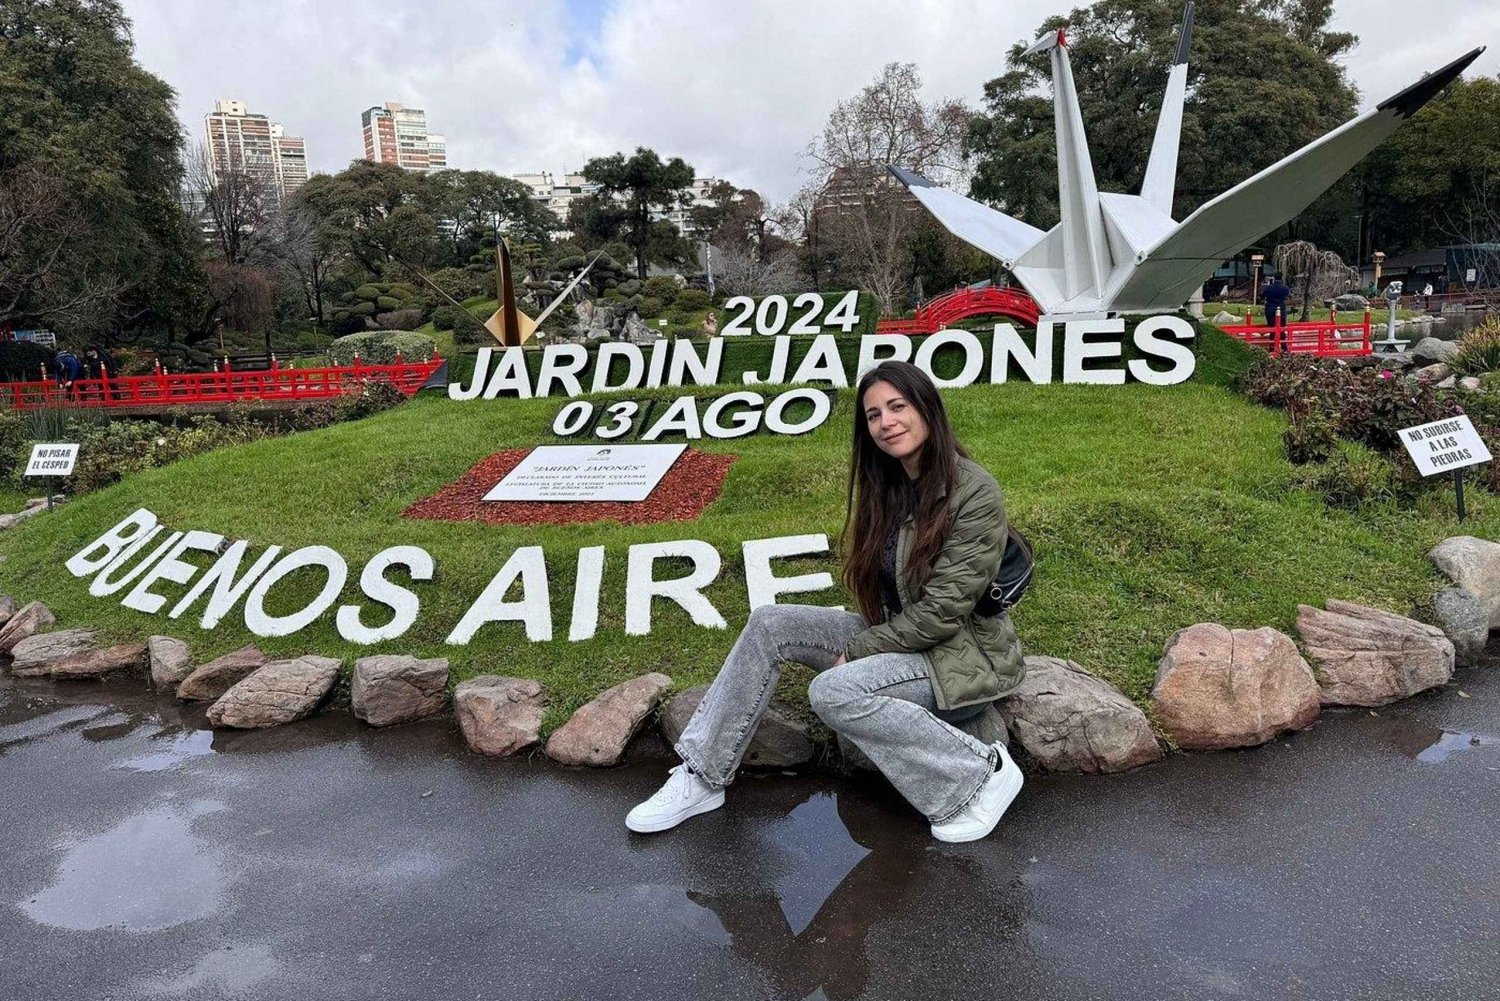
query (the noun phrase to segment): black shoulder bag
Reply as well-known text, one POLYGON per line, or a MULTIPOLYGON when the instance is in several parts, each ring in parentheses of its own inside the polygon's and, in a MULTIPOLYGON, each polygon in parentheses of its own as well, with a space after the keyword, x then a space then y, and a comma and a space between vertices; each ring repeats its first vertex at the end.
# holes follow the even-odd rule
POLYGON ((1033 576, 1035 562, 1032 548, 1025 536, 1012 526, 1007 526, 1007 538, 1001 565, 994 580, 990 583, 975 606, 975 614, 987 616, 997 615, 1007 611, 1020 601, 1033 576))

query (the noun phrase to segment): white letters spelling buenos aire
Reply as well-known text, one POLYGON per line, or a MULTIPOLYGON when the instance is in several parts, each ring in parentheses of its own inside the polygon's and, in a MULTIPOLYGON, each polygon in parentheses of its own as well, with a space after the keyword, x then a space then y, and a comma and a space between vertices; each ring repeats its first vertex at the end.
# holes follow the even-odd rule
MULTIPOLYGON (((390 579, 389 572, 399 567, 410 582, 433 582, 436 566, 432 555, 416 546, 394 546, 377 553, 363 568, 357 581, 364 603, 338 603, 350 578, 348 562, 332 548, 314 544, 285 553, 275 544, 251 558, 249 543, 206 531, 170 531, 145 508, 134 511, 65 562, 74 577, 89 578, 89 594, 103 598, 126 592, 119 603, 138 612, 177 619, 189 613, 203 630, 212 630, 228 617, 239 616, 248 632, 263 637, 293 635, 332 611, 338 635, 351 643, 374 644, 399 638, 418 620, 422 606, 417 592, 390 579), (316 594, 295 611, 273 616, 266 609, 269 593, 294 571, 314 567, 322 582, 316 594), (183 558, 194 552, 214 556, 204 567, 183 558)), ((704 592, 719 576, 722 557, 712 545, 697 539, 631 545, 627 549, 624 630, 630 636, 650 633, 654 599, 677 603, 699 627, 722 629, 728 624, 704 592), (656 559, 685 558, 693 565, 690 574, 659 581, 654 575, 656 559)), ((491 624, 520 623, 514 634, 536 643, 554 640, 549 571, 540 545, 516 548, 446 636, 448 644, 465 645, 491 624), (503 600, 518 579, 522 591, 519 600, 503 600)), ((820 591, 833 586, 832 574, 821 572, 782 577, 774 573, 772 559, 828 553, 829 543, 824 533, 743 541, 742 556, 750 609, 775 603, 779 595, 820 591)), ((579 549, 567 640, 574 642, 590 639, 597 633, 605 557, 604 546, 579 549)))

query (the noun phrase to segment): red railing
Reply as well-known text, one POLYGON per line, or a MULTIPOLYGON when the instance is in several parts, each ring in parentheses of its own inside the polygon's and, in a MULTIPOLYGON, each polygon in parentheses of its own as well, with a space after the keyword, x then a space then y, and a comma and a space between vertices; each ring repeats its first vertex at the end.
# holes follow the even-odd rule
POLYGON ((357 391, 370 380, 386 380, 406 396, 413 396, 442 364, 440 356, 424 362, 405 362, 398 356, 395 364, 363 364, 356 357, 354 365, 311 369, 280 368, 274 361, 271 369, 235 371, 227 364, 215 372, 170 374, 163 371, 144 376, 113 376, 106 373, 103 378, 75 380, 69 389, 52 379, 24 382, 0 383, 0 405, 22 410, 49 407, 108 408, 144 408, 243 402, 294 402, 335 397, 357 391))
POLYGON ((912 318, 881 319, 877 323, 877 332, 916 334, 933 333, 946 328, 958 320, 983 315, 1000 315, 1014 318, 1029 326, 1036 326, 1041 312, 1034 299, 1022 289, 1008 286, 988 286, 980 289, 960 288, 933 299, 917 308, 912 318))
POLYGON ((1274 327, 1263 324, 1228 324, 1221 327, 1224 332, 1246 343, 1263 349, 1274 355, 1305 354, 1321 357, 1351 357, 1371 355, 1371 315, 1366 311, 1359 322, 1339 322, 1336 312, 1326 321, 1293 322, 1274 327))

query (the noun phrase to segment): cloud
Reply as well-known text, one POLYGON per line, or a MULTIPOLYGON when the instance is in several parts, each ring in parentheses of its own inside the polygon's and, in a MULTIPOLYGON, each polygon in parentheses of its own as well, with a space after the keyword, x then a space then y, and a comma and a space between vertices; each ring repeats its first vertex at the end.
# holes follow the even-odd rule
MULTIPOLYGON (((860 4, 783 0, 731 3, 720 0, 427 0, 264 0, 254 5, 227 0, 124 0, 135 27, 138 60, 179 90, 179 116, 195 139, 216 97, 238 97, 306 139, 312 169, 335 172, 361 153, 360 112, 391 100, 427 110, 430 129, 447 135, 451 165, 507 172, 577 169, 590 157, 646 145, 667 156, 682 156, 702 175, 720 176, 783 200, 800 186, 801 151, 818 132, 834 103, 855 93, 889 61, 913 61, 920 67, 929 97, 957 97, 979 105, 983 83, 1001 73, 1008 46, 1031 35, 1044 16, 1072 5, 1054 0, 861 0, 860 4)), ((1500 41, 1500 10, 1480 11, 1457 0, 1429 0, 1421 23, 1444 28, 1413 31, 1409 8, 1395 0, 1345 1, 1336 12, 1337 25, 1362 35, 1362 44, 1345 62, 1368 106, 1487 38, 1500 41)), ((1500 68, 1500 51, 1491 51, 1475 68, 1490 74, 1500 68)))

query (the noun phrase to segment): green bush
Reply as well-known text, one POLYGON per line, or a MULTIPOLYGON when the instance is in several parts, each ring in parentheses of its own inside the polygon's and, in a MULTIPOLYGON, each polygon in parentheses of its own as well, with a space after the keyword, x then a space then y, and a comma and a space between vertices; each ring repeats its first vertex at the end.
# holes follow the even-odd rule
POLYGON ((45 364, 49 378, 54 374, 53 352, 31 341, 0 341, 0 379, 7 381, 29 381, 41 379, 41 367, 45 364))
POLYGON ((496 342, 485 326, 468 311, 453 311, 453 327, 455 343, 460 346, 494 346, 496 342))
POLYGON ((1405 492, 1401 469, 1384 456, 1363 446, 1344 442, 1326 460, 1303 465, 1294 471, 1290 485, 1294 489, 1307 490, 1317 495, 1328 505, 1341 508, 1354 508, 1366 503, 1394 500, 1405 492))
POLYGON ((1500 319, 1491 319, 1468 331, 1459 342, 1457 354, 1452 364, 1453 370, 1461 374, 1476 375, 1500 370, 1500 319))
POLYGON ((391 364, 395 362, 398 351, 405 361, 423 361, 431 359, 435 353, 435 345, 431 337, 411 331, 368 331, 338 338, 329 345, 328 354, 335 365, 347 366, 353 364, 356 353, 363 364, 391 364))
POLYGON ((1338 444, 1338 437, 1333 423, 1320 413, 1306 413, 1294 419, 1283 434, 1283 447, 1288 461, 1295 465, 1324 462, 1334 453, 1338 444))
POLYGON ((23 469, 29 457, 30 443, 25 420, 19 412, 7 408, 0 410, 0 476, 8 480, 16 473, 23 469))
POLYGON ((640 299, 640 304, 637 308, 640 316, 644 319, 655 319, 661 316, 664 310, 664 305, 661 300, 649 295, 642 295, 640 299))
POLYGON ((388 311, 397 309, 401 306, 402 300, 393 296, 385 295, 376 296, 375 302, 380 309, 388 311))
POLYGON ((660 300, 664 307, 673 305, 679 293, 679 288, 676 281, 668 276, 654 276, 646 280, 639 289, 643 295, 660 300))
POLYGON ((431 320, 434 330, 444 331, 454 329, 455 323, 455 311, 453 307, 445 305, 435 309, 431 320))
POLYGON ((687 313, 705 310, 709 308, 711 299, 707 291, 694 288, 686 288, 677 292, 672 306, 681 313, 687 313))
POLYGON ((349 296, 350 300, 357 299, 373 300, 380 294, 381 290, 377 285, 367 283, 356 288, 349 296))
POLYGON ((641 293, 642 282, 638 279, 632 278, 627 280, 619 282, 616 286, 621 294, 627 297, 633 297, 641 293))

